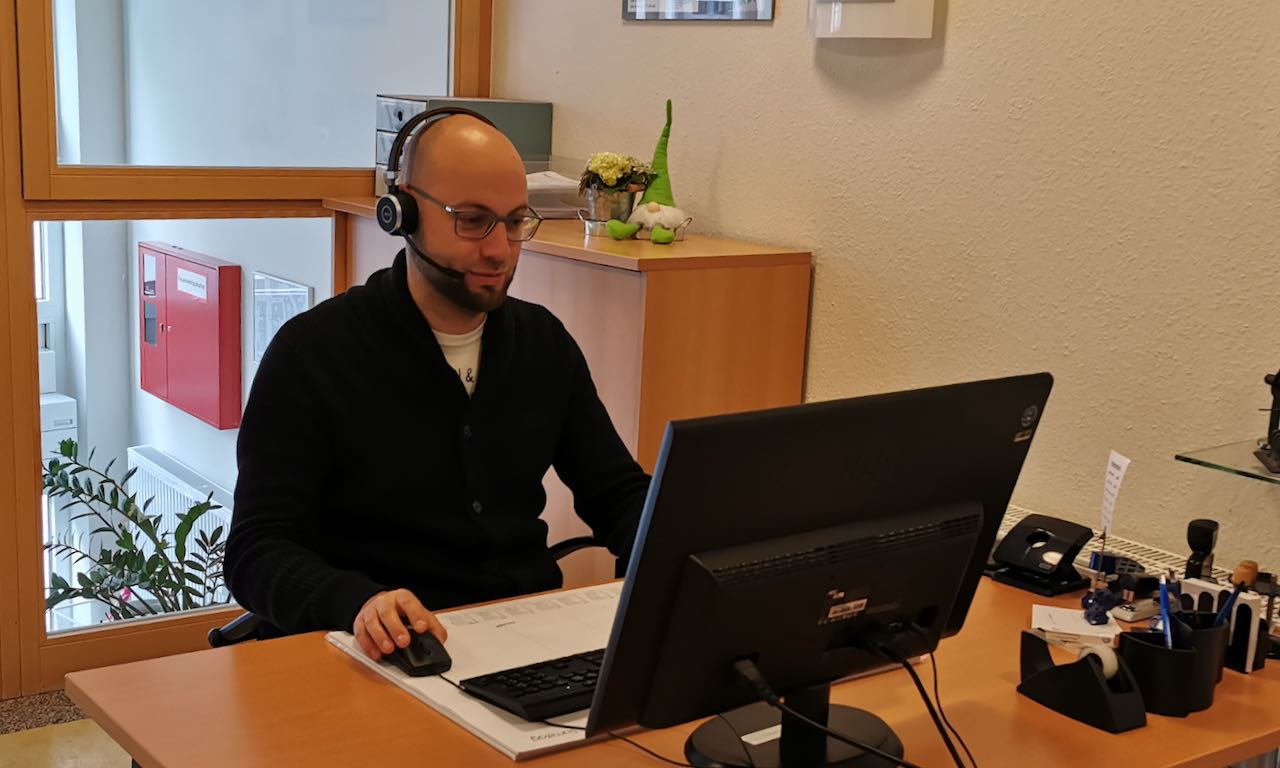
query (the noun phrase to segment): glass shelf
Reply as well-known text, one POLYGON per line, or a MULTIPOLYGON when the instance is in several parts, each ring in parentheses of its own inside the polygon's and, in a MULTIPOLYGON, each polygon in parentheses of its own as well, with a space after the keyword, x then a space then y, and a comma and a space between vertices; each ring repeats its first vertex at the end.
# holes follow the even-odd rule
POLYGON ((1178 460, 1280 485, 1280 474, 1272 474, 1253 453, 1258 447, 1258 440, 1247 440, 1240 442, 1176 454, 1174 458, 1178 460))

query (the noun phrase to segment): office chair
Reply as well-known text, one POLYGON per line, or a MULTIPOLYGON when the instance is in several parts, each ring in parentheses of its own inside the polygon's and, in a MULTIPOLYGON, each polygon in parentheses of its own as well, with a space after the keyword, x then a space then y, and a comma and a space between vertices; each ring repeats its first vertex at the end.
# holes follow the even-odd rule
MULTIPOLYGON (((211 647, 217 648, 257 638, 262 621, 259 616, 251 612, 246 612, 224 625, 210 630, 208 634, 208 641, 211 647)), ((558 561, 573 552, 590 547, 604 546, 590 535, 565 540, 550 547, 550 551, 554 559, 558 561)), ((625 564, 619 559, 615 566, 615 576, 620 577, 624 574, 625 564)))

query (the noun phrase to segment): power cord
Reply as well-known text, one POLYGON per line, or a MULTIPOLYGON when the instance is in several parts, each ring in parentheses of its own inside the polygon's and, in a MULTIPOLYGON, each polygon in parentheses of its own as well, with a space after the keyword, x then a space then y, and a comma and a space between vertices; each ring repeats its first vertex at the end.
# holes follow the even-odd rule
MULTIPOLYGON (((657 753, 650 749, 616 732, 608 731, 609 735, 620 740, 625 742, 630 745, 665 763, 686 768, 694 768, 690 764, 673 760, 657 753)), ((554 722, 544 719, 539 721, 550 726, 563 728, 580 731, 585 731, 585 727, 554 722)))
POLYGON ((942 737, 956 765, 960 768, 967 768, 942 722, 920 678, 909 659, 904 658, 899 662, 907 671, 911 677, 934 722, 935 726, 942 737))
MULTIPOLYGON (((680 766, 684 768, 694 768, 692 765, 667 758, 634 741, 611 730, 608 734, 619 739, 659 760, 671 765, 680 766)), ((539 721, 549 726, 581 731, 586 731, 585 727, 561 723, 557 723, 544 719, 539 721)), ((439 673, 438 677, 469 696, 472 695, 456 682, 439 673)))
POLYGON ((967 768, 942 722, 919 677, 909 659, 903 654, 901 649, 889 634, 877 632, 875 636, 867 638, 863 648, 870 651, 879 653, 887 659, 902 666, 909 674, 955 764, 959 768, 967 768))
POLYGON ((944 723, 948 729, 954 736, 967 756, 973 768, 978 768, 978 764, 959 732, 947 719, 940 697, 938 667, 934 653, 930 651, 929 656, 933 673, 934 700, 944 723))
MULTIPOLYGON (((942 720, 945 725, 959 743, 974 768, 978 768, 978 763, 958 730, 952 725, 947 717, 940 697, 939 684, 939 673, 938 666, 934 652, 930 650, 929 655, 933 676, 933 697, 942 720)), ((908 627, 928 643, 929 639, 923 628, 913 622, 908 627)))
POLYGON ((816 730, 851 746, 882 758, 904 768, 920 768, 920 766, 872 746, 836 732, 796 711, 784 703, 764 678, 754 662, 749 659, 743 659, 734 663, 734 668, 740 677, 750 684, 765 702, 816 730))
MULTIPOLYGON (((807 725, 851 746, 881 757, 903 768, 922 768, 915 764, 866 744, 840 734, 801 714, 781 701, 751 660, 742 660, 734 664, 735 671, 753 687, 765 702, 807 725)), ((614 731, 608 731, 609 735, 667 764, 689 768, 694 768, 691 764, 670 759, 614 731)), ((738 739, 750 768, 755 768, 754 760, 740 734, 728 719, 722 714, 718 716, 738 739)), ((580 731, 586 731, 585 727, 544 720, 538 721, 550 726, 580 731)), ((470 694, 456 682, 440 674, 438 677, 464 693, 470 694)))

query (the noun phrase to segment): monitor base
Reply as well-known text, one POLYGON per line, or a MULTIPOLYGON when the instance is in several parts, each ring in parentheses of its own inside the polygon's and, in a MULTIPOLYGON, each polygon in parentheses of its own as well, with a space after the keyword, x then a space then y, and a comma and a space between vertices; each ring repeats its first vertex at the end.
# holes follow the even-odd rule
POLYGON ((1260 448, 1255 451, 1255 455, 1268 471, 1274 474, 1280 474, 1280 450, 1273 448, 1266 450, 1260 448))
MULTIPOLYGON (((838 766, 850 768, 888 768, 896 763, 865 752, 819 732, 764 703, 759 703, 733 710, 706 722, 691 734, 685 745, 685 756, 693 766, 723 768, 733 767, 784 768, 791 766, 838 766), (802 741, 792 752, 794 760, 783 760, 783 740, 792 736, 802 741), (805 749, 818 750, 815 755, 805 749)), ((829 705, 826 726, 840 734, 875 747, 891 755, 902 756, 904 752, 901 741, 884 721, 867 711, 838 705, 829 705)))

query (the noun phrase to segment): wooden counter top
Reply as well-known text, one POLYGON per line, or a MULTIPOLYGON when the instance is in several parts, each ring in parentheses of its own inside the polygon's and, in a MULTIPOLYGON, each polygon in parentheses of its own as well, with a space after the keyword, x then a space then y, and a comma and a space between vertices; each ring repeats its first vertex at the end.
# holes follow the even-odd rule
MULTIPOLYGON (((804 251, 691 234, 682 241, 667 245, 656 245, 646 240, 615 241, 606 237, 586 237, 583 232, 583 223, 575 220, 548 220, 543 223, 534 239, 525 244, 525 250, 611 267, 639 272, 674 269, 700 269, 724 266, 770 266, 811 263, 811 254, 804 251)), ((373 219, 376 197, 325 199, 323 205, 332 210, 365 218, 373 219)))
MULTIPOLYGON (((349 766, 426 764, 513 768, 511 760, 326 642, 322 633, 310 633, 68 674, 66 693, 141 765, 216 768, 231 765, 349 766)), ((1227 670, 1216 690, 1212 708, 1180 718, 1149 715, 1146 727, 1115 736, 1072 720, 1017 694, 1020 632, 1028 626, 1032 603, 1079 606, 1078 597, 1040 598, 982 578, 963 632, 944 641, 937 653, 946 712, 985 768, 1070 767, 1118 764, 1148 768, 1221 768, 1280 746, 1280 671, 1273 663, 1249 676, 1227 670)), ((949 757, 905 671, 897 670, 833 686, 833 701, 869 709, 889 723, 906 744, 906 758, 924 766, 950 765, 949 757)), ((615 739, 537 758, 520 764, 545 768, 589 765, 601 768, 653 767, 653 759, 615 739)), ((636 734, 636 740, 663 755, 677 758, 694 723, 636 734)), ((931 675, 926 664, 919 670, 928 685, 931 675)))

